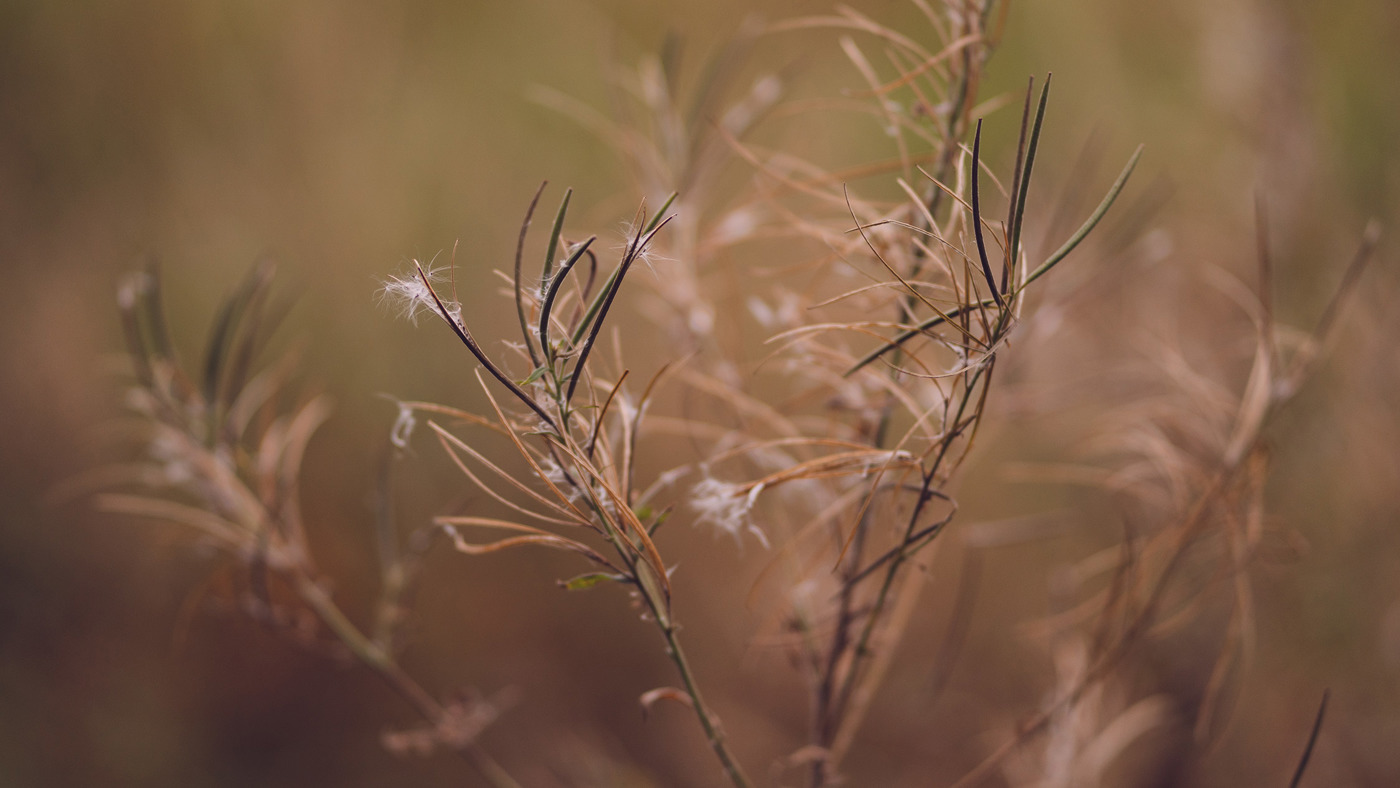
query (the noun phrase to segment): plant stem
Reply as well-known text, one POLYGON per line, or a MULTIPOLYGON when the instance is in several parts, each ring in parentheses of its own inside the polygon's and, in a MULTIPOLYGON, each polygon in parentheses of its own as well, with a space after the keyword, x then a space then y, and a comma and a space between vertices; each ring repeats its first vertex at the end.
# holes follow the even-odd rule
POLYGON ((666 640, 668 655, 676 666, 710 746, 721 763, 725 774, 736 788, 751 788, 751 784, 729 749, 722 729, 716 717, 711 713, 703 700, 697 683, 677 637, 677 627, 672 623, 660 628, 666 640))
MULTIPOLYGON (((866 522, 859 523, 845 568, 836 626, 827 656, 827 663, 814 694, 812 743, 830 750, 848 710, 847 703, 854 692, 870 642, 902 566, 912 550, 909 540, 916 528, 939 469, 958 431, 954 428, 925 478, 898 554, 894 556, 859 635, 851 638, 855 616, 855 580, 859 577, 866 522), (838 678, 839 665, 849 652, 850 660, 845 676, 838 678)), ((990 43, 984 40, 975 54, 972 47, 963 50, 949 109, 943 119, 943 147, 936 170, 938 182, 946 181, 961 147, 958 143, 967 129, 967 109, 975 95, 978 74, 991 53, 990 43)), ((895 358, 889 374, 896 383, 900 379, 899 362, 903 342, 921 332, 914 331, 871 354, 845 373, 847 377, 893 348, 895 358)), ((810 788, 827 786, 835 766, 833 757, 814 764, 810 776, 810 788)), ((884 447, 892 415, 891 403, 887 402, 881 412, 872 444, 884 447)), ((929 217, 938 215, 944 193, 931 185, 925 201, 929 217)), ((907 293, 898 304, 899 319, 914 321, 915 296, 907 293)), ((912 251, 913 265, 908 277, 917 279, 925 261, 925 254, 916 244, 912 251)), ((983 0, 977 8, 980 21, 976 28, 983 30, 992 2, 983 0)), ((953 423, 956 429, 966 404, 965 398, 953 423)), ((980 370, 974 376, 966 396, 976 384, 980 370)), ((976 303, 966 309, 984 306, 976 303)), ((961 308, 948 317, 965 310, 961 308)))
MULTIPOLYGON (((330 596, 314 579, 299 571, 294 578, 299 596, 318 617, 360 662, 371 668, 418 711, 427 722, 435 726, 441 724, 447 712, 428 692, 400 667, 389 652, 371 640, 347 617, 330 596)), ((452 745, 452 750, 467 761, 492 788, 523 788, 520 784, 493 758, 473 740, 452 745)))
MULTIPOLYGON (((666 601, 655 598, 649 587, 638 580, 637 585, 667 643, 666 654, 676 666, 708 743, 718 759, 726 776, 735 788, 751 788, 751 784, 737 760, 729 749, 724 733, 716 715, 710 711, 702 696, 697 682, 677 636, 679 628, 667 607, 666 601)), ((633 573, 645 570, 634 565, 633 573)))
POLYGON ((602 507, 593 497, 591 488, 584 487, 580 490, 585 492, 601 524, 604 535, 632 575, 633 581, 667 643, 666 654, 676 666, 709 745, 719 760, 725 775, 735 788, 753 788, 737 760, 729 749, 718 717, 710 711, 702 696, 697 682, 677 636, 679 627, 675 622, 666 599, 658 597, 653 585, 642 581, 641 573, 649 570, 644 559, 638 560, 625 544, 621 536, 612 527, 602 507))
MULTIPOLYGON (((839 713, 843 711, 856 686, 863 663, 869 656, 870 642, 903 564, 913 554, 907 549, 901 549, 891 560, 863 627, 851 650, 851 663, 833 702, 839 713)), ((927 492, 933 488, 938 474, 954 443, 966 431, 961 428, 962 418, 984 372, 989 372, 994 359, 990 359, 987 364, 974 370, 965 388, 952 423, 933 462, 923 478, 922 490, 914 506, 901 543, 907 548, 925 506, 932 497, 927 492)), ((1003 323, 998 325, 998 334, 1005 319, 1005 312, 1002 312, 1003 323)), ((971 417, 980 420, 980 411, 971 417)))

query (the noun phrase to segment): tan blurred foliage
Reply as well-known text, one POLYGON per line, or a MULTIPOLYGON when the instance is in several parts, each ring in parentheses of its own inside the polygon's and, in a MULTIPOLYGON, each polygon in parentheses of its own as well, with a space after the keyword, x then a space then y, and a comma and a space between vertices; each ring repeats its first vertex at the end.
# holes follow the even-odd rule
MULTIPOLYGON (((461 784, 471 777, 447 758, 401 760, 379 748, 381 732, 411 727, 413 715, 365 673, 247 621, 201 565, 157 531, 94 513, 71 482, 112 457, 120 341, 114 295, 118 275, 153 255, 164 263, 170 323, 194 352, 218 297, 260 257, 273 257, 300 301, 277 342, 302 345, 304 376, 336 401, 336 413, 311 447, 303 488, 310 538, 352 612, 366 607, 371 478, 395 412, 379 393, 459 404, 477 401, 469 361, 442 331, 417 331, 374 304, 379 280, 410 258, 444 257, 460 239, 459 265, 505 268, 524 207, 541 180, 577 188, 579 214, 604 229, 631 212, 639 189, 607 146, 526 95, 541 84, 607 108, 606 69, 657 49, 673 30, 695 59, 720 45, 754 4, 547 0, 505 3, 145 2, 12 2, 0 7, 0 272, 0 458, 0 783, 19 785, 302 785, 461 784)), ((1161 351, 1239 393, 1248 374, 1249 324, 1212 283, 1211 267, 1253 276, 1255 193, 1269 202, 1280 320, 1310 329, 1335 286, 1369 216, 1400 232, 1400 6, 1388 1, 1019 2, 982 97, 1018 96, 1027 74, 1054 71, 1057 86, 1027 244, 1047 248, 1094 205, 1100 188, 1139 141, 1148 144, 1133 203, 1049 288, 1044 311, 1023 335, 991 429, 960 489, 960 531, 934 560, 922 608, 849 766, 880 784, 951 784, 1082 665, 1081 643, 1040 643, 1026 625, 1063 611, 1066 575, 1122 538, 1121 502, 1050 473, 1102 449, 1107 405, 1188 386, 1161 351), (960 582, 976 571, 975 609, 955 664, 930 667, 948 633, 958 631, 960 582), (1023 517, 1036 538, 1014 536, 1023 517)), ((1325 687, 1334 693, 1310 785, 1400 784, 1400 403, 1396 244, 1386 239, 1317 381, 1279 418, 1265 498, 1269 536, 1250 572, 1257 634, 1249 660, 1230 675, 1222 729, 1207 750, 1189 750, 1199 697, 1191 694, 1212 671, 1230 609, 1207 602, 1202 616, 1222 624, 1135 655, 1126 676, 1171 698, 1170 708, 1129 706, 1140 687, 1104 687, 1090 709, 1107 719, 1130 710, 1174 719, 1128 753, 1107 785, 1284 785, 1325 687)), ((406 660, 433 689, 520 687, 521 697, 485 739, 526 785, 717 785, 714 768, 690 717, 666 703, 644 719, 636 698, 673 680, 654 638, 624 605, 554 588, 571 568, 550 555, 470 557, 430 554, 406 660)), ((803 742, 803 697, 779 651, 751 637, 771 623, 745 605, 761 549, 686 531, 678 587, 695 661, 756 772, 803 742)), ((755 67, 789 67, 798 95, 831 95, 856 83, 831 37, 789 35, 758 46, 755 67)), ((425 450, 401 483, 402 520, 412 523, 468 502, 446 462, 425 450)), ((463 296, 481 326, 514 319, 490 287, 463 296)), ((1003 163, 1014 143, 1014 111, 1001 111, 988 158, 1003 163)), ((893 27, 917 18, 907 3, 853 2, 893 27)), ((769 19, 826 10, 817 3, 773 0, 756 9, 769 19)), ((1014 781, 1040 766, 1012 765, 994 778, 1014 781)), ((859 162, 862 152, 817 149, 814 155, 859 162)), ((807 145, 801 132, 778 130, 776 141, 807 145)))

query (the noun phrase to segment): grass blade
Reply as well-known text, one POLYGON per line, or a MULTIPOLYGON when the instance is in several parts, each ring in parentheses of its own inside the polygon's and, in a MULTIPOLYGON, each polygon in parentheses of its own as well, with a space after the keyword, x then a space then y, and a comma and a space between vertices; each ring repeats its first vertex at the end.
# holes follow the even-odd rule
POLYGON ((1016 209, 1019 199, 1026 147, 1026 138, 1030 120, 1030 103, 1033 92, 1034 76, 1029 81, 1022 116, 1016 151, 1016 158, 1011 181, 1011 190, 1008 196, 1008 214, 1006 222, 1008 241, 1001 282, 1001 290, 1006 291, 1008 284, 1008 278, 1016 260, 1013 247, 1009 242, 1010 238, 1015 232, 1016 209))
POLYGON ((572 194, 572 187, 566 190, 552 228, 543 267, 541 285, 550 280, 565 217, 572 194))
POLYGON ((1289 784, 1290 788, 1298 788, 1308 765, 1319 735, 1323 722, 1329 698, 1330 692, 1325 690, 1308 739, 1298 765, 1289 784))
POLYGON ((211 427, 217 422, 212 421, 220 401, 221 385, 224 380, 229 357, 233 353, 239 326, 247 313, 265 290, 272 276, 272 265, 264 260, 252 268, 238 287, 221 306, 206 348, 204 375, 204 393, 206 404, 211 410, 211 427))
POLYGON ((1042 276, 1072 252, 1088 235, 1106 214, 1121 192, 1143 153, 1145 146, 1139 145, 1122 172, 1112 186, 1104 199, 1082 226, 1071 237, 1065 244, 1029 275, 1019 290, 1042 276))
POLYGON ((678 192, 672 192, 663 203, 641 233, 642 237, 653 233, 657 228, 668 210, 678 196, 678 192))
POLYGON ((588 250, 592 243, 596 240, 597 236, 591 236, 579 245, 561 266, 557 275, 549 282, 548 291, 542 303, 539 327, 539 336, 542 350, 547 360, 553 361, 554 355, 549 343, 549 325, 551 312, 559 289, 568 276, 574 266, 588 250))
POLYGON ((978 119, 974 140, 971 185, 971 201, 973 225, 981 266, 993 298, 998 307, 1005 307, 996 281, 991 269, 986 251, 982 223, 982 214, 980 208, 980 191, 979 187, 980 177, 980 144, 982 121, 978 119))
MULTIPOLYGON (((541 362, 531 337, 526 316, 522 288, 522 266, 524 246, 533 215, 544 191, 549 181, 543 181, 531 201, 527 210, 519 232, 514 261, 513 282, 515 303, 523 339, 534 366, 539 367, 541 362)), ((556 239, 558 226, 556 223, 556 239)))
POLYGON ((644 250, 656 233, 670 221, 670 216, 658 222, 653 221, 651 230, 637 236, 611 280, 610 286, 599 294, 602 299, 600 307, 597 311, 588 338, 581 351, 578 361, 575 365, 565 399, 565 404, 571 401, 607 313, 619 289, 627 271, 644 250))
POLYGON ((1051 81, 1053 74, 1047 74, 1046 82, 1043 86, 1025 155, 1024 169, 1019 172, 1019 183, 1015 185, 1014 215, 1011 227, 1011 240, 1009 246, 1009 260, 1013 266, 1018 258, 1026 199, 1030 183, 1043 122, 1046 110, 1051 81))

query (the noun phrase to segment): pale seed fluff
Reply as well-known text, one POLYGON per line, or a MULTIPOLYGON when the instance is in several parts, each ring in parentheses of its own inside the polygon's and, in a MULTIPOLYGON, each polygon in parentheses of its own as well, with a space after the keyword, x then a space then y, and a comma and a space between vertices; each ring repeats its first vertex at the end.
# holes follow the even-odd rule
POLYGON ((413 406, 404 402, 396 401, 398 409, 397 417, 390 434, 390 440, 393 446, 401 451, 407 451, 409 447, 409 442, 414 431, 417 423, 413 406))
MULTIPOLYGON (((448 266, 437 267, 427 266, 421 268, 423 275, 419 274, 420 264, 414 261, 414 267, 405 273, 392 275, 387 279, 379 291, 379 302, 393 307, 399 316, 408 320, 416 325, 418 317, 425 312, 443 317, 427 283, 437 284, 447 281, 448 266)), ((439 292, 439 296, 453 321, 460 323, 461 305, 439 292)))
POLYGON ((744 531, 750 533, 766 548, 769 544, 766 536, 751 519, 750 513, 762 489, 761 485, 746 490, 744 486, 722 481, 708 476, 692 487, 689 505, 697 514, 696 525, 710 525, 734 537, 741 544, 744 531))
POLYGON ((730 212, 714 227, 713 238, 716 243, 723 244, 735 243, 754 235, 760 225, 760 218, 756 210, 748 207, 743 207, 730 212))

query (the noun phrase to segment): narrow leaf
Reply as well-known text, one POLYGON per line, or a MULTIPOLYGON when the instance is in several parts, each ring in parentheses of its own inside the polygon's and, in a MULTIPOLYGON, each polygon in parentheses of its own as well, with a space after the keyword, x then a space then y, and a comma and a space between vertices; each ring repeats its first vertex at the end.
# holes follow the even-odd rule
POLYGON ((1025 206, 1047 105, 1050 86, 1053 74, 1047 74, 1046 81, 1042 89, 1028 145, 1025 152, 1025 161, 1024 168, 1021 172, 1016 194, 1009 252, 1011 264, 1015 265, 1019 254, 1025 206))
POLYGON ((552 428, 556 427, 554 420, 538 403, 508 377, 486 355, 468 331, 464 323, 455 318, 433 288, 428 276, 420 264, 415 263, 420 278, 433 300, 439 313, 447 322, 463 343, 483 367, 515 396, 532 410, 547 424, 552 428))
POLYGON ((666 212, 677 198, 678 192, 672 192, 657 211, 643 230, 641 235, 645 236, 653 232, 662 220, 666 212))
POLYGON ((531 221, 539 201, 548 183, 544 180, 531 200, 520 229, 514 261, 513 282, 515 302, 521 331, 527 350, 532 361, 536 366, 540 366, 541 362, 534 345, 528 326, 522 288, 522 267, 524 246, 531 221))
POLYGON ((632 244, 611 281, 611 286, 599 294, 604 297, 593 323, 587 342, 583 346, 578 359, 574 366, 573 373, 565 399, 566 403, 571 401, 579 381, 583 375, 584 369, 607 313, 619 290, 627 271, 644 250, 656 233, 671 220, 668 216, 649 231, 639 234, 632 244))
POLYGON ((558 274, 549 281, 548 290, 542 302, 539 326, 539 333, 540 341, 547 359, 552 362, 554 358, 553 350, 550 344, 549 336, 550 318, 553 306, 560 288, 577 262, 588 250, 597 237, 591 236, 574 250, 561 266, 558 274))
POLYGON ((1319 735, 1323 722, 1329 698, 1330 691, 1324 691, 1322 699, 1302 755, 1290 782, 1290 788, 1298 788, 1308 765, 1319 735))
POLYGON ((1006 230, 1008 242, 1005 252, 1006 256, 1003 267, 1001 285, 1003 292, 1007 289, 1010 271, 1015 265, 1016 259, 1010 239, 1015 233, 1016 209, 1019 199, 1026 147, 1026 139, 1030 121, 1030 104, 1034 86, 1034 77, 1030 77, 1024 104, 1016 151, 1016 158, 1011 181, 1011 191, 1008 197, 1008 215, 1006 221, 1006 230))
POLYGON ((543 268, 541 284, 550 281, 552 270, 565 217, 572 194, 572 187, 566 190, 552 228, 543 268))
POLYGON ((1082 226, 1071 237, 1066 243, 1027 277, 1021 289, 1042 276, 1072 252, 1088 235, 1102 219, 1117 199, 1142 155, 1145 146, 1139 145, 1122 172, 1111 187, 1104 199, 1082 226))
POLYGON ((608 581, 619 582, 624 579, 619 575, 600 572, 596 572, 578 576, 566 581, 559 581, 560 586, 569 591, 585 590, 608 581))
POLYGON ((998 307, 1005 307, 995 278, 991 270, 986 250, 982 225, 982 214, 980 208, 980 143, 982 122, 979 118, 974 139, 971 184, 971 198, 972 216, 976 243, 982 269, 992 295, 998 307))

